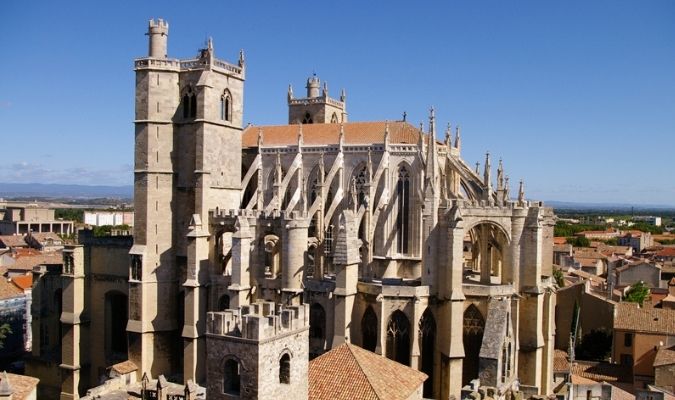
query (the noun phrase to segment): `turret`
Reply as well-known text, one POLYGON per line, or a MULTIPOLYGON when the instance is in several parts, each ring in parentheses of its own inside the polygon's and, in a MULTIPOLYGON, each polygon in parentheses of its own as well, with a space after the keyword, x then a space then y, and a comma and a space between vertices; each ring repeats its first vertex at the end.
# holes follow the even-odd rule
POLYGON ((312 77, 308 78, 306 87, 307 89, 307 97, 310 98, 315 98, 319 97, 320 91, 320 81, 318 77, 314 74, 312 77))
POLYGON ((153 18, 149 22, 149 26, 147 35, 149 36, 149 57, 165 59, 167 58, 167 43, 169 26, 167 22, 160 18, 156 22, 153 18))

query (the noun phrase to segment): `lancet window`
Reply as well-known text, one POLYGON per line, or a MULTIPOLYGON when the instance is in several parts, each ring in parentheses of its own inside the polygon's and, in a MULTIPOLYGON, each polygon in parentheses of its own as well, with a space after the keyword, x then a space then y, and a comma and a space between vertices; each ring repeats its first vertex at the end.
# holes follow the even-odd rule
POLYGON ((408 170, 405 166, 401 166, 398 171, 397 194, 398 209, 396 225, 397 233, 397 249, 399 254, 405 254, 409 252, 410 222, 410 174, 408 170))

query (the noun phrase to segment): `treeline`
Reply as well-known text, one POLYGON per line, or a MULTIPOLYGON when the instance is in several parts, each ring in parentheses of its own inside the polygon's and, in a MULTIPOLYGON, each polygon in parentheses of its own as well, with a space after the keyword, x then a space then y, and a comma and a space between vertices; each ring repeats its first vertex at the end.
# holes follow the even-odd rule
POLYGON ((55 208, 55 217, 58 219, 68 220, 77 222, 82 223, 84 222, 84 209, 72 208, 55 208))
POLYGON ((588 224, 572 224, 562 221, 558 221, 554 228, 554 236, 559 237, 571 237, 580 232, 585 231, 603 231, 607 229, 607 226, 602 225, 588 224))

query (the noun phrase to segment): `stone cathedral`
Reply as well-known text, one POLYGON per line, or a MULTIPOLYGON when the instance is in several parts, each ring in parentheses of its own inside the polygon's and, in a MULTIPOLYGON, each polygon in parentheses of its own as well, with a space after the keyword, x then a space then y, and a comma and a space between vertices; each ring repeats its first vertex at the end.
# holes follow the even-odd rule
MULTIPOLYGON (((516 391, 532 395, 551 393, 555 295, 551 276, 553 213, 540 202, 526 200, 522 181, 513 196, 500 159, 494 169, 488 153, 482 167, 470 168, 461 157, 462 141, 459 128, 439 128, 432 108, 427 123, 414 126, 405 120, 354 122, 348 120, 346 92, 331 98, 326 83, 311 75, 301 96, 288 86, 288 124, 271 126, 243 125, 244 85, 247 65, 242 52, 234 64, 217 59, 211 39, 193 60, 180 60, 167 57, 168 24, 164 20, 149 21, 149 56, 135 60, 135 231, 128 264, 128 321, 125 328, 128 359, 138 366, 140 374, 172 374, 206 385, 209 398, 221 398, 217 393, 244 389, 221 375, 264 367, 236 352, 251 352, 218 340, 222 331, 243 332, 229 325, 244 322, 245 329, 263 337, 266 327, 251 324, 297 324, 296 340, 308 341, 307 351, 292 345, 263 352, 290 371, 340 344, 351 343, 426 373, 424 397, 440 399, 458 398, 479 386, 492 388, 494 398, 503 398, 516 391), (263 316, 257 319, 242 315, 253 310, 263 316)), ((277 392, 296 399, 295 392, 277 392)))

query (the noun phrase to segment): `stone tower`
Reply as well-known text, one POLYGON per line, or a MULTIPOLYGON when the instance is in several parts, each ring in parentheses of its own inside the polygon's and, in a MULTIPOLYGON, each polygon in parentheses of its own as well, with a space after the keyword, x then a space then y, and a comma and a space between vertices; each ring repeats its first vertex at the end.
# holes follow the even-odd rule
POLYGON ((260 301, 235 309, 208 313, 208 354, 207 399, 306 399, 308 395, 309 333, 309 305, 282 306, 273 302, 260 301))
POLYGON ((160 19, 148 22, 149 56, 135 60, 136 82, 135 130, 135 199, 136 221, 131 258, 129 297, 129 359, 135 362, 141 370, 155 376, 160 374, 183 373, 185 379, 202 380, 204 376, 206 293, 204 286, 209 279, 207 235, 202 230, 201 221, 207 221, 209 208, 238 208, 241 177, 241 139, 243 108, 244 56, 240 53, 238 64, 230 64, 215 58, 212 40, 194 59, 180 60, 167 58, 168 23, 160 19))
POLYGON ((307 98, 294 98, 292 87, 289 84, 288 96, 289 118, 289 124, 334 123, 343 123, 347 122, 346 102, 346 95, 344 89, 342 90, 339 101, 329 97, 327 83, 324 82, 322 91, 319 78, 315 74, 308 78, 306 86, 307 92, 307 98))

